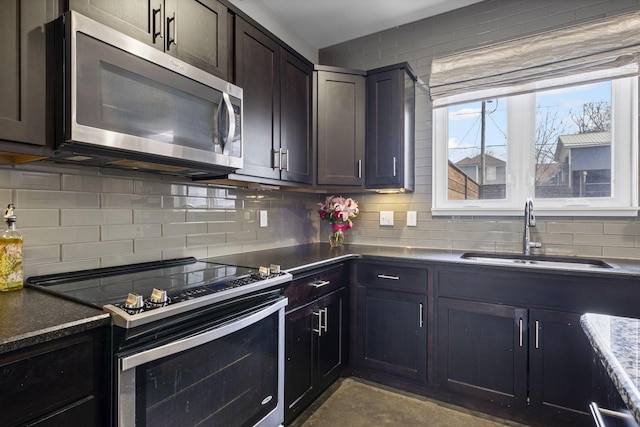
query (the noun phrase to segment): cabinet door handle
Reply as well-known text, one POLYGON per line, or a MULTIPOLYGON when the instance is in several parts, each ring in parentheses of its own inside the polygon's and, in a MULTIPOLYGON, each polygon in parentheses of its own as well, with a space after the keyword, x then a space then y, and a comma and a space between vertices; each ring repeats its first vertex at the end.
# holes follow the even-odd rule
POLYGON ((539 322, 537 319, 535 322, 535 348, 538 349, 539 349, 539 322))
POLYGON ((318 337, 322 335, 323 327, 323 321, 322 323, 323 315, 323 310, 317 310, 319 311, 314 311, 313 314, 314 316, 318 316, 318 328, 316 329, 311 329, 315 332, 318 333, 318 337))
POLYGON ((395 177, 397 173, 397 165, 396 158, 394 155, 393 160, 393 176, 395 177))
POLYGON ((633 417, 628 413, 615 411, 599 407, 596 402, 590 402, 589 407, 593 419, 597 427, 606 427, 606 424, 602 418, 602 414, 614 418, 632 421, 633 417))
POLYGON ((419 327, 422 328, 423 328, 424 320, 423 322, 424 314, 424 307, 422 303, 420 303, 419 306, 419 327))
POLYGON ((394 275, 378 274, 377 277, 381 279, 398 280, 399 280, 399 277, 394 275))
POLYGON ((169 51, 171 45, 177 45, 177 23, 175 15, 175 11, 172 16, 166 18, 166 50, 169 51), (173 24, 173 37, 171 37, 171 24, 173 24))
POLYGON ((523 347, 523 320, 521 317, 519 320, 519 346, 522 347, 523 347))
MULTIPOLYGON (((280 147, 276 153, 274 149, 274 156, 277 156, 277 166, 273 167, 276 168, 280 171, 286 170, 288 173, 289 169, 288 165, 289 161, 289 150, 283 151, 284 150, 280 147), (285 156, 286 163, 283 163, 283 156, 285 156)), ((274 160, 274 164, 276 163, 274 160)))
POLYGON ((360 158, 358 161, 358 178, 362 178, 362 161, 360 158))
POLYGON ((162 13, 162 4, 160 4, 157 9, 152 9, 152 43, 156 43, 157 38, 163 38, 162 22, 163 24, 162 13), (158 16, 159 18, 159 26, 158 23, 158 16))
POLYGON ((323 328, 325 333, 328 332, 328 307, 326 307, 322 310, 324 313, 324 321, 323 328))
POLYGON ((328 285, 332 282, 323 280, 319 280, 310 284, 316 288, 320 288, 324 286, 328 285))

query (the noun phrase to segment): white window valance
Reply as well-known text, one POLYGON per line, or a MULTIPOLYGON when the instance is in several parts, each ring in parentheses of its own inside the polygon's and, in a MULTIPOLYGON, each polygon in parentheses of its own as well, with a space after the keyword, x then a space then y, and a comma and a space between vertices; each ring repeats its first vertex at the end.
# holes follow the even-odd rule
POLYGON ((464 95, 474 92, 484 93, 493 90, 501 94, 521 93, 527 87, 532 88, 541 80, 562 81, 561 77, 582 73, 593 73, 594 79, 621 77, 638 73, 638 59, 640 55, 640 12, 616 16, 492 45, 433 59, 429 84, 431 96, 435 107, 470 100, 475 97, 464 95))

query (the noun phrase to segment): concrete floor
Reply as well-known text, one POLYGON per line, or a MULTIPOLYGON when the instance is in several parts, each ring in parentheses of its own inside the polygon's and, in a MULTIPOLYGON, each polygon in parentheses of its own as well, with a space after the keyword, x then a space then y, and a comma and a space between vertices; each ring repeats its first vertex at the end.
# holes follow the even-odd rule
POLYGON ((498 427, 511 426, 524 427, 523 425, 425 398, 374 384, 357 378, 347 378, 339 380, 333 385, 309 408, 296 419, 289 427, 322 427, 326 426, 355 427, 398 426, 408 427, 412 426, 429 427, 498 427))

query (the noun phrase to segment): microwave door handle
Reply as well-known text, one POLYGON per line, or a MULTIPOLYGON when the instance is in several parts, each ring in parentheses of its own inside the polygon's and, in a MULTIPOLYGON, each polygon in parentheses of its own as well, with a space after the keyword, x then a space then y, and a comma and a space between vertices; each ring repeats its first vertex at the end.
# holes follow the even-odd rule
POLYGON ((223 151, 225 154, 229 154, 230 147, 227 146, 233 139, 235 135, 235 117, 232 104, 228 93, 223 93, 223 99, 226 106, 229 121, 228 132, 227 136, 223 143, 223 151))

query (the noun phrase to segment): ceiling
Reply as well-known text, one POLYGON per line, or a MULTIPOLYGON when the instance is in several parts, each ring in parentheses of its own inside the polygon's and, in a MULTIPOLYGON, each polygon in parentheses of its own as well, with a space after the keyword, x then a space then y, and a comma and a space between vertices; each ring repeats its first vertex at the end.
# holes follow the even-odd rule
POLYGON ((242 9, 246 6, 257 6, 265 9, 272 13, 294 33, 305 40, 316 49, 319 49, 349 40, 446 12, 479 2, 483 0, 310 0, 236 0, 232 2, 242 9))

